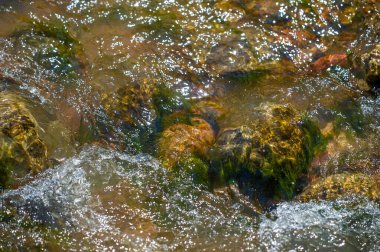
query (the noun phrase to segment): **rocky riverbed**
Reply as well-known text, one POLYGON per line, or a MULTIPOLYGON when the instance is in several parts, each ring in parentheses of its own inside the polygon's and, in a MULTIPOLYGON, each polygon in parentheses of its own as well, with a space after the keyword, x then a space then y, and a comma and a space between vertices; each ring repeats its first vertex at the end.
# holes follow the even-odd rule
POLYGON ((380 2, 375 0, 355 1, 338 0, 316 1, 281 0, 275 1, 248 0, 178 1, 113 0, 13 1, 0 1, 0 216, 0 250, 33 250, 56 251, 64 250, 197 251, 378 251, 380 247, 380 183, 380 2))

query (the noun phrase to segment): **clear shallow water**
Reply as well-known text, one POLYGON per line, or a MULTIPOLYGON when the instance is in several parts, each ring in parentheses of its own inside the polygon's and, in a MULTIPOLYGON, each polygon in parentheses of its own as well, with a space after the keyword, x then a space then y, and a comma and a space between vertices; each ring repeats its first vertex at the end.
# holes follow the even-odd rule
MULTIPOLYGON (((313 164, 323 176, 344 171, 359 171, 371 174, 379 173, 380 100, 358 90, 350 70, 336 66, 318 73, 310 71, 310 63, 321 56, 351 51, 357 56, 379 42, 379 3, 375 1, 233 1, 130 1, 106 0, 100 1, 62 0, 11 1, 0 0, 0 92, 13 92, 25 98, 32 113, 40 124, 40 134, 50 147, 51 155, 59 164, 42 174, 34 181, 1 196, 3 208, 15 216, 0 223, 1 249, 36 246, 47 250, 68 249, 110 250, 114 249, 148 250, 219 250, 306 251, 335 250, 342 251, 379 251, 379 207, 362 199, 351 199, 314 203, 282 203, 270 214, 255 214, 232 200, 227 193, 212 194, 204 188, 195 185, 186 175, 170 174, 160 166, 158 161, 146 154, 134 155, 93 147, 80 148, 85 143, 97 142, 115 143, 118 148, 137 152, 131 143, 140 136, 133 129, 126 131, 120 120, 103 117, 101 102, 102 97, 126 86, 152 86, 163 84, 188 99, 218 96, 227 114, 219 123, 220 127, 235 127, 255 121, 257 109, 268 103, 290 104, 308 114, 323 127, 336 120, 343 133, 329 148, 329 154, 313 164), (67 50, 68 58, 60 57, 57 51, 68 46, 59 39, 42 35, 30 28, 36 20, 64 26, 64 39, 73 39, 80 45, 74 52, 67 50), (88 137, 84 126, 93 124, 102 132, 99 137, 88 137)), ((141 120, 143 133, 154 133, 155 112, 147 105, 141 120)))
POLYGON ((46 249, 63 248, 70 250, 80 249, 101 250, 123 249, 138 250, 153 250, 253 251, 316 251, 325 250, 355 251, 359 250, 378 251, 380 244, 377 238, 380 234, 380 209, 372 203, 360 198, 343 199, 331 202, 309 203, 283 203, 269 214, 256 215, 246 213, 242 205, 233 202, 222 194, 216 195, 194 185, 189 177, 173 176, 160 166, 158 161, 147 155, 130 155, 95 147, 90 147, 83 150, 79 155, 44 173, 35 181, 25 187, 5 193, 0 199, 6 203, 5 209, 14 213, 15 218, 1 223, 1 249, 13 249, 23 247, 46 249), (32 219, 35 223, 28 225, 32 219))

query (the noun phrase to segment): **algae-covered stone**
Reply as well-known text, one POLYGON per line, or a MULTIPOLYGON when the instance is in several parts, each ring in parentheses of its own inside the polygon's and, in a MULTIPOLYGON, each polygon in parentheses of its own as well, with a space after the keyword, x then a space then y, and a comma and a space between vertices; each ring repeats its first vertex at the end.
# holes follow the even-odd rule
POLYGON ((181 123, 187 124, 191 124, 191 116, 189 112, 191 106, 191 102, 189 100, 185 99, 183 95, 176 91, 168 87, 160 85, 154 90, 153 97, 153 104, 158 120, 158 130, 163 130, 174 124, 181 123))
POLYGON ((356 78, 357 86, 360 90, 369 91, 380 88, 380 44, 378 44, 370 51, 359 56, 353 56, 355 55, 352 51, 349 55, 349 62, 352 68, 356 78))
POLYGON ((324 144, 323 138, 318 127, 307 118, 302 116, 289 106, 270 105, 272 106, 265 106, 261 111, 261 115, 257 122, 249 127, 245 126, 233 129, 227 129, 223 131, 210 152, 211 163, 214 170, 219 169, 221 180, 238 179, 241 174, 247 172, 253 176, 260 177, 274 182, 275 192, 277 196, 284 198, 289 198, 293 196, 297 178, 301 175, 307 172, 307 168, 318 148, 324 144))
POLYGON ((154 88, 147 84, 145 85, 144 83, 140 85, 135 85, 127 86, 120 88, 114 93, 108 94, 103 95, 102 104, 106 112, 109 117, 115 120, 119 120, 123 121, 132 126, 138 126, 145 125, 151 121, 153 110, 152 100, 152 96, 154 88))
POLYGON ((172 125, 164 131, 158 143, 159 153, 159 157, 162 159, 163 163, 166 167, 171 168, 184 157, 195 155, 198 156, 203 157, 207 155, 208 150, 213 143, 215 138, 213 129, 209 123, 200 118, 193 118, 191 125, 180 123, 172 125))
POLYGON ((220 175, 223 180, 227 180, 233 178, 245 167, 254 163, 249 164, 250 160, 250 152, 251 152, 254 139, 253 138, 253 130, 246 126, 240 126, 242 127, 231 129, 226 129, 223 131, 210 151, 210 157, 213 168, 215 167, 220 168, 220 175))
POLYGON ((305 189, 305 190, 302 194, 298 196, 298 199, 304 202, 312 200, 333 200, 342 197, 354 195, 360 195, 368 198, 369 199, 380 203, 380 178, 377 176, 371 176, 361 173, 356 173, 352 174, 346 173, 331 175, 325 178, 321 178, 311 185, 305 189))
POLYGON ((196 102, 191 108, 191 112, 193 115, 201 117, 210 122, 211 122, 216 125, 218 120, 220 120, 225 114, 225 110, 221 104, 222 103, 219 103, 218 99, 213 97, 212 99, 203 99, 199 101, 196 102))
POLYGON ((380 86, 380 44, 379 44, 369 53, 365 54, 361 57, 365 73, 365 79, 370 86, 374 88, 379 88, 380 86))
POLYGON ((180 159, 173 168, 173 170, 181 173, 185 173, 190 174, 194 182, 198 184, 208 185, 209 181, 208 170, 208 166, 206 162, 199 158, 192 156, 185 156, 180 159))
POLYGON ((47 156, 47 150, 45 144, 40 138, 37 129, 37 124, 34 118, 21 101, 16 99, 14 96, 1 94, 0 97, 0 178, 0 185, 8 185, 15 178, 21 177, 30 172, 37 173, 44 169, 47 156))

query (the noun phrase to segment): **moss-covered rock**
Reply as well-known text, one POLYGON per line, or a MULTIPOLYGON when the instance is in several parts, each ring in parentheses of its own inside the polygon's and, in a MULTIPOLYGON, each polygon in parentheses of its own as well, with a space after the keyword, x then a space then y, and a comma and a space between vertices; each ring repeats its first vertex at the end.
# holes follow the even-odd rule
POLYGON ((219 120, 222 119, 225 114, 225 110, 217 98, 213 97, 212 99, 204 99, 200 100, 193 104, 192 108, 191 106, 191 111, 192 115, 198 116, 203 118, 209 122, 216 125, 219 120))
POLYGON ((174 124, 181 123, 187 124, 191 124, 191 117, 190 113, 191 103, 190 101, 185 99, 180 93, 170 88, 163 85, 159 85, 154 91, 153 96, 153 104, 157 117, 158 130, 161 131, 165 129, 174 124))
MULTIPOLYGON (((212 166, 218 170, 212 173, 216 173, 220 172, 220 176, 222 180, 226 181, 235 177, 245 168, 249 165, 255 165, 252 163, 250 164, 250 160, 251 161, 249 156, 251 152, 254 139, 253 138, 254 131, 250 128, 246 126, 242 126, 238 128, 228 129, 223 130, 215 143, 210 151, 210 158, 212 166)), ((257 164, 258 166, 261 164, 257 164)))
MULTIPOLYGON (((160 140, 168 138, 169 131, 191 131, 190 128, 203 128, 199 125, 207 125, 212 132, 215 125, 215 117, 220 116, 220 108, 212 102, 203 100, 199 101, 192 101, 184 98, 182 94, 164 85, 145 81, 144 82, 123 86, 113 93, 107 93, 102 95, 101 104, 102 109, 97 112, 99 128, 109 134, 113 134, 114 131, 119 131, 128 136, 132 129, 137 132, 138 138, 134 137, 133 145, 140 146, 139 149, 149 152, 155 152, 154 147, 151 143, 159 134, 163 135, 160 140), (163 134, 158 132, 164 132, 163 134)), ((174 163, 170 162, 170 168, 178 160, 176 159, 174 163)), ((170 133, 174 137, 175 133, 170 133)))
POLYGON ((132 126, 140 126, 145 125, 151 121, 153 111, 152 96, 155 88, 150 85, 143 83, 139 85, 127 85, 121 88, 119 88, 116 92, 108 94, 104 94, 102 98, 102 105, 107 115, 114 120, 122 121, 132 126))
POLYGON ((215 138, 215 134, 210 124, 201 118, 191 118, 191 125, 180 123, 173 125, 164 130, 158 142, 159 156, 165 166, 171 168, 175 165, 182 159, 186 157, 192 156, 205 157, 210 147, 213 143, 215 138))
POLYGON ((296 179, 307 172, 307 168, 314 155, 325 143, 318 127, 309 119, 300 115, 292 107, 288 106, 271 105, 263 108, 259 119, 254 125, 241 127, 233 129, 227 129, 222 132, 210 152, 210 157, 213 171, 219 172, 221 179, 225 181, 231 179, 238 179, 243 174, 248 173, 255 177, 270 181, 274 184, 275 192, 276 196, 283 198, 291 198, 294 194, 296 179))
POLYGON ((380 178, 377 176, 371 176, 360 173, 348 174, 350 173, 344 173, 340 174, 331 175, 325 178, 321 178, 311 185, 305 189, 303 193, 298 196, 298 200, 305 202, 312 200, 333 200, 342 197, 356 195, 360 195, 368 198, 369 199, 380 203, 380 178))
POLYGON ((360 90, 367 91, 372 91, 376 90, 380 88, 380 43, 371 50, 366 53, 356 53, 361 56, 355 56, 354 52, 349 53, 349 63, 353 70, 354 74, 357 79, 354 80, 357 86, 360 90))
POLYGON ((170 109, 161 110, 160 124, 164 130, 158 141, 158 155, 165 166, 174 171, 178 172, 191 174, 194 181, 199 184, 209 185, 209 169, 207 157, 208 152, 215 140, 215 133, 218 129, 217 120, 221 118, 224 114, 224 110, 216 99, 204 99, 192 101, 179 101, 175 102, 171 99, 170 106, 162 106, 170 109), (169 114, 170 110, 173 113, 169 114))
POLYGON ((37 173, 44 169, 47 156, 47 150, 45 144, 40 138, 37 129, 37 124, 34 118, 21 101, 16 99, 14 96, 1 94, 0 97, 0 178, 0 185, 6 186, 10 184, 13 179, 25 176, 28 172, 37 173))
POLYGON ((372 87, 375 88, 379 88, 380 86, 380 44, 378 44, 372 51, 366 54, 362 55, 361 59, 365 73, 365 79, 368 84, 372 87))
POLYGON ((191 105, 189 101, 185 100, 181 94, 172 90, 166 86, 155 83, 150 83, 147 80, 137 84, 126 85, 116 90, 116 92, 103 94, 101 103, 107 115, 114 120, 122 121, 132 126, 140 126, 150 124, 153 120, 157 120, 160 125, 159 130, 166 128, 175 123, 182 122, 190 123, 190 116, 186 115, 190 110, 191 105))
POLYGON ((206 185, 206 187, 209 183, 209 179, 208 166, 206 162, 201 159, 191 155, 183 157, 175 164, 175 166, 173 167, 173 171, 181 173, 186 173, 190 175, 195 183, 198 184, 206 185))

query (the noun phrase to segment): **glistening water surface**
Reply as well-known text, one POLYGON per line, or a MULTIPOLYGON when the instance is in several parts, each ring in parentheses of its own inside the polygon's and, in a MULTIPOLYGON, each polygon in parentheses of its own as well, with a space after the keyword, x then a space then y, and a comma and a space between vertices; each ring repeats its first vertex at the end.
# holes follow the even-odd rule
MULTIPOLYGON (((165 127, 164 116, 190 113, 188 107, 205 100, 216 102, 224 114, 212 123, 218 136, 222 129, 249 125, 258 120, 261 111, 269 104, 287 104, 311 118, 330 138, 324 153, 314 158, 308 170, 308 180, 345 172, 359 172, 374 176, 379 174, 380 98, 376 93, 361 89, 353 67, 348 62, 350 57, 359 57, 380 42, 380 2, 376 0, 355 1, 337 0, 280 0, 276 1, 246 0, 53 0, 0 0, 0 112, 6 111, 9 101, 17 100, 35 118, 38 133, 46 146, 48 160, 45 171, 18 179, 0 197, 0 250, 40 249, 50 251, 63 250, 211 251, 380 251, 380 209, 379 204, 355 195, 328 201, 283 201, 264 211, 257 210, 250 201, 249 195, 231 195, 230 188, 223 187, 213 190, 196 182, 192 176, 184 172, 173 172, 164 167, 157 154, 157 140, 165 127)), ((0 127, 5 118, 0 114, 0 127)))
POLYGON ((380 244, 377 238, 380 234, 379 220, 380 210, 375 204, 360 198, 341 199, 331 202, 309 203, 283 203, 274 211, 266 215, 253 215, 244 211, 242 206, 230 200, 228 196, 223 194, 213 194, 201 187, 194 185, 190 177, 182 176, 171 178, 168 173, 154 158, 144 155, 133 156, 96 147, 86 148, 77 156, 46 172, 32 183, 17 190, 11 191, 1 197, 7 204, 6 212, 18 214, 1 224, 2 248, 32 247, 50 250, 58 249, 109 250, 191 250, 218 251, 255 250, 259 251, 306 250, 340 249, 344 251, 355 251, 359 250, 376 251, 380 248, 380 244))

